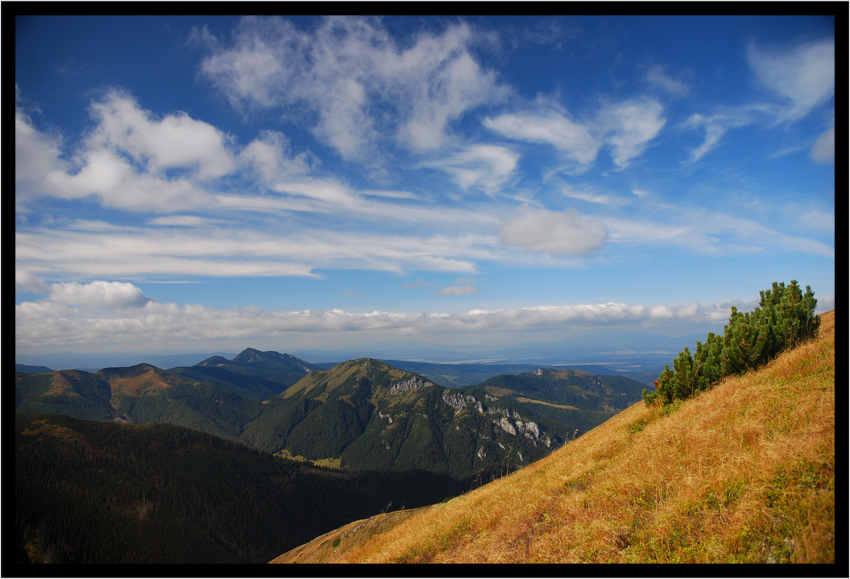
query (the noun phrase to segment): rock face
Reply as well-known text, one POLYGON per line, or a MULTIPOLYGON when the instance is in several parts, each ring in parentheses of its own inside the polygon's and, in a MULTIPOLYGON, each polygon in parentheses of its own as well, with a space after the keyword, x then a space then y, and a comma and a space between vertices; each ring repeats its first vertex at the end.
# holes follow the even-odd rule
POLYGON ((459 392, 453 392, 449 390, 445 390, 442 395, 443 402, 454 409, 456 415, 469 405, 473 405, 480 414, 484 414, 485 410, 482 404, 474 396, 470 395, 465 396, 459 392))
POLYGON ((416 390, 423 387, 432 386, 432 382, 423 380, 415 377, 413 377, 405 381, 396 383, 390 386, 390 395, 394 395, 413 390, 416 390))

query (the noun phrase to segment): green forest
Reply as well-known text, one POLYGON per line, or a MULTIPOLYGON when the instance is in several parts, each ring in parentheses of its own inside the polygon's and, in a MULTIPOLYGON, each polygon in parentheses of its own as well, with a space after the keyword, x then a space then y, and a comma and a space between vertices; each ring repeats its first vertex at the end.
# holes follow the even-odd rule
POLYGON ((88 421, 57 415, 17 413, 15 425, 15 543, 19 561, 62 563, 264 563, 287 550, 345 523, 382 512, 431 504, 466 491, 470 486, 442 475, 417 471, 381 473, 321 468, 305 463, 282 459, 212 435, 166 424, 130 425, 88 421))

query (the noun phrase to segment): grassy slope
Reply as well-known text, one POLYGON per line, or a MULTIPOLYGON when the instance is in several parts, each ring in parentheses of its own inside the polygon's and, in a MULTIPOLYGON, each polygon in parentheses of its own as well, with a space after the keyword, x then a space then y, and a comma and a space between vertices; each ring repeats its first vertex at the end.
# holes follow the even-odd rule
POLYGON ((726 380, 670 412, 637 403, 548 457, 502 479, 444 503, 421 509, 389 529, 366 538, 354 534, 319 537, 313 547, 326 543, 324 549, 295 549, 273 562, 439 562, 454 563, 581 562, 604 563, 719 563, 768 562, 835 563, 835 351, 834 312, 824 313, 819 338, 781 355, 762 370, 726 380), (341 539, 334 549, 326 544, 336 538, 341 539))

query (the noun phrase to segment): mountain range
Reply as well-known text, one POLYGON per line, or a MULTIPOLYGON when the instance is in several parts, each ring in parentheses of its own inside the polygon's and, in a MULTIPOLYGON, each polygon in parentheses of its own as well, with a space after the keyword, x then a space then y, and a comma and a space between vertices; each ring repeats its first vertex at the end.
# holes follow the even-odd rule
MULTIPOLYGON (((361 357, 372 357, 383 360, 419 362, 456 365, 467 364, 496 365, 517 364, 539 366, 562 366, 603 365, 621 374, 631 371, 650 371, 658 375, 666 363, 687 345, 704 338, 704 334, 673 337, 650 333, 620 330, 616 332, 592 333, 561 340, 520 343, 513 343, 508 346, 477 345, 445 345, 409 340, 362 345, 356 348, 297 349, 289 351, 293 356, 323 366, 361 357)), ((49 354, 16 354, 16 362, 28 365, 39 365, 57 369, 77 369, 92 371, 106 367, 132 366, 144 362, 161 368, 188 367, 214 356, 233 358, 236 352, 210 352, 153 354, 133 352, 109 353, 86 353, 58 352, 49 354)), ((722 326, 714 330, 722 332, 722 326)))
POLYGON ((417 468, 464 479, 494 465, 526 465, 606 420, 616 412, 639 400, 644 385, 617 375, 592 375, 584 371, 540 369, 515 376, 503 375, 466 388, 446 388, 431 379, 370 358, 347 361, 324 370, 287 354, 248 349, 229 360, 215 355, 192 366, 164 370, 148 364, 104 369, 94 372, 74 370, 16 374, 16 410, 22 412, 55 413, 93 420, 133 423, 171 423, 242 442, 262 451, 347 467, 385 471, 417 468))

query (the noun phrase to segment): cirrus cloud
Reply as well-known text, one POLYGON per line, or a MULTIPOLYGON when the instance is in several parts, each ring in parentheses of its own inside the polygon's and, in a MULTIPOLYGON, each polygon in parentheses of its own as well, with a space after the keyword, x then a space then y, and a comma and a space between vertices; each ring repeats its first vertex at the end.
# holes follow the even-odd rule
POLYGON ((235 30, 232 44, 208 43, 214 50, 200 65, 200 71, 236 108, 247 110, 276 108, 293 118, 307 119, 315 136, 331 146, 345 159, 366 159, 384 143, 386 135, 405 148, 417 151, 432 150, 444 145, 450 124, 477 106, 501 101, 509 90, 500 85, 494 73, 481 66, 471 51, 478 40, 472 28, 464 23, 447 26, 441 34, 421 32, 402 47, 378 20, 355 17, 328 17, 313 31, 300 30, 290 22, 279 18, 265 19, 245 17, 235 30))
POLYGON ((802 44, 786 50, 777 50, 763 49, 751 44, 747 48, 747 60, 761 83, 778 97, 781 103, 777 116, 779 121, 796 121, 807 115, 816 107, 833 97, 835 86, 835 39, 827 39, 802 44))

